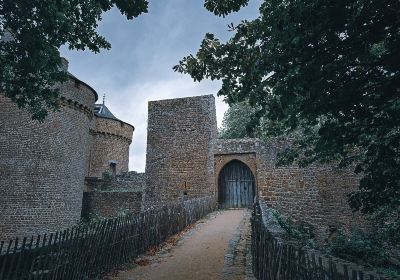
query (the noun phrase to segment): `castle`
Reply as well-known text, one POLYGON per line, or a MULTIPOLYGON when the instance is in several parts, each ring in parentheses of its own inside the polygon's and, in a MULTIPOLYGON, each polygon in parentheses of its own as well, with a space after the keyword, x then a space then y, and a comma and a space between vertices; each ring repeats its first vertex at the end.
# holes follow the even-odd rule
MULTIPOLYGON (((0 181, 0 221, 0 239, 37 234, 41 232, 51 232, 76 225, 80 221, 84 181, 85 177, 101 176, 103 172, 110 172, 116 175, 128 171, 128 151, 134 129, 131 125, 119 120, 112 115, 104 104, 94 105, 98 97, 95 90, 69 73, 69 80, 60 86, 61 96, 60 100, 61 108, 58 112, 50 112, 44 123, 33 121, 28 113, 20 109, 9 99, 0 95, 0 181)), ((69 66, 65 59, 64 63, 65 71, 69 66)))
MULTIPOLYGON (((146 173, 128 172, 129 148, 134 130, 133 126, 116 118, 104 104, 95 104, 98 98, 97 91, 69 73, 69 80, 61 86, 60 111, 50 112, 44 123, 33 121, 28 113, 20 109, 6 97, 0 94, 0 240, 17 236, 27 236, 60 230, 76 225, 82 216, 99 215, 103 217, 111 217, 123 212, 138 212, 167 202, 201 196, 215 196, 222 208, 238 208, 251 206, 256 196, 266 201, 270 206, 290 215, 296 220, 303 220, 315 226, 321 238, 325 238, 334 230, 340 227, 349 227, 362 223, 360 217, 352 214, 347 204, 347 194, 357 188, 359 179, 351 172, 323 165, 313 165, 304 169, 297 166, 275 167, 277 152, 289 143, 278 141, 265 142, 257 139, 238 139, 226 140, 218 139, 214 96, 208 95, 149 102, 146 168, 146 173)), ((69 64, 65 61, 66 71, 69 64)))

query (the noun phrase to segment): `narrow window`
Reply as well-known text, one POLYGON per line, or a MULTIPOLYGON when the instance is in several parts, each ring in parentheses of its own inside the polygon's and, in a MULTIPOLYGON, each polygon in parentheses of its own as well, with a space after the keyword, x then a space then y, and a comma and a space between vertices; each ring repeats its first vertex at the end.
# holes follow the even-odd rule
POLYGON ((110 170, 113 177, 117 176, 116 175, 116 164, 117 163, 114 162, 110 163, 110 170))
POLYGON ((80 82, 77 80, 75 80, 74 84, 75 88, 79 89, 80 87, 80 82))

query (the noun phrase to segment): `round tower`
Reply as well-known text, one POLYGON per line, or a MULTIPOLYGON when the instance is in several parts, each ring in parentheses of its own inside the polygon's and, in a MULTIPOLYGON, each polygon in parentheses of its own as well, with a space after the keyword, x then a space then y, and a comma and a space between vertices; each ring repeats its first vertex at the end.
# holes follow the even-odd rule
POLYGON ((93 107, 98 95, 90 86, 69 74, 69 80, 60 86, 61 94, 60 102, 61 106, 60 110, 56 112, 50 112, 43 123, 32 120, 30 115, 27 111, 20 109, 8 98, 0 94, 0 222, 0 240, 16 237, 27 236, 57 231, 77 224, 80 219, 84 181, 90 145, 90 123, 94 116, 93 107))
POLYGON ((88 169, 88 177, 101 177, 106 174, 110 176, 120 175, 121 173, 128 172, 129 168, 129 147, 132 141, 132 137, 134 128, 133 126, 116 118, 105 105, 103 99, 103 104, 95 104, 95 114, 94 123, 91 132, 92 141, 91 139, 90 159, 88 169))

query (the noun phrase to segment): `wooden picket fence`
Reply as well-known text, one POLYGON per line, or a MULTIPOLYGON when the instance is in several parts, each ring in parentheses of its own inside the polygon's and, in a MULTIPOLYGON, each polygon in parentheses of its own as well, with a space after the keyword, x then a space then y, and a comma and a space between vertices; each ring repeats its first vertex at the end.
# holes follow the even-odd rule
POLYGON ((347 262, 315 250, 307 249, 296 244, 290 243, 278 237, 276 233, 271 231, 266 224, 265 219, 271 217, 271 215, 266 215, 266 206, 264 202, 257 202, 254 207, 251 220, 252 228, 251 246, 253 270, 254 276, 259 280, 357 280, 367 280, 390 279, 390 278, 380 275, 373 271, 368 271, 353 263, 347 262))
POLYGON ((121 264, 128 262, 139 255, 145 252, 152 246, 158 245, 168 237, 181 231, 214 210, 216 203, 214 197, 207 197, 193 199, 172 204, 146 211, 137 215, 130 215, 113 219, 105 220, 88 227, 77 227, 54 233, 27 238, 12 240, 0 243, 0 280, 26 279, 95 279, 101 275, 111 271, 121 264))

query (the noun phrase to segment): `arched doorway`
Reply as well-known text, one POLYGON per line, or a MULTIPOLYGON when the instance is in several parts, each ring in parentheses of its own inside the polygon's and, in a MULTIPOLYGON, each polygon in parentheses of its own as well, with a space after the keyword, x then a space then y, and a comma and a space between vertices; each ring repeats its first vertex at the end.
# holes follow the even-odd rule
POLYGON ((219 202, 222 208, 239 208, 250 207, 253 203, 255 192, 255 181, 254 176, 249 167, 242 162, 238 160, 233 160, 224 166, 220 173, 218 185, 219 185, 219 202))

